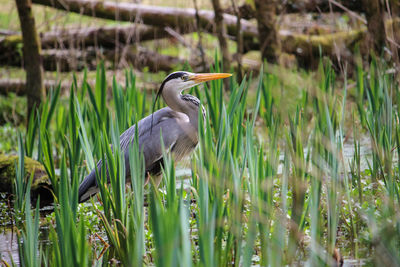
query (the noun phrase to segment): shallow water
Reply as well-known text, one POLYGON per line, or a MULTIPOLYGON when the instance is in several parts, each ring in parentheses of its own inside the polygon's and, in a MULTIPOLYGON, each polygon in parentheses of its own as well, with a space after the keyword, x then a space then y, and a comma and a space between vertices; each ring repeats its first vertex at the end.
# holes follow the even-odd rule
POLYGON ((363 259, 358 260, 354 259, 344 259, 343 263, 343 267, 354 267, 363 266, 367 264, 367 261, 363 259))
MULTIPOLYGON (((369 168, 368 166, 368 162, 372 163, 371 162, 372 157, 371 144, 371 143, 369 138, 366 137, 360 140, 360 167, 361 171, 363 171, 369 168)), ((349 141, 348 141, 343 144, 343 153, 344 163, 347 171, 351 171, 349 167, 354 155, 354 145, 353 140, 349 141)), ((281 162, 278 167, 278 174, 282 174, 283 163, 284 159, 284 153, 280 154, 280 160, 281 162)), ((397 162, 398 158, 397 153, 393 153, 393 164, 397 162)), ((304 148, 304 154, 306 158, 308 151, 309 150, 305 149, 304 148)))
POLYGON ((12 231, 13 230, 9 227, 1 227, 0 230, 0 258, 5 261, 11 265, 11 257, 17 266, 18 264, 19 266, 18 247, 16 233, 12 231))

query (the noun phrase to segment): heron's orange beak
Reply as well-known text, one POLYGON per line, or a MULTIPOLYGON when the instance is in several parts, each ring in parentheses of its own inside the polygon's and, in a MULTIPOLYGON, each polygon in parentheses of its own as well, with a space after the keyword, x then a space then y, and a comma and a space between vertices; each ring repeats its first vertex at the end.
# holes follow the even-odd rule
POLYGON ((232 76, 232 74, 226 73, 203 73, 199 74, 195 74, 191 77, 189 79, 197 83, 200 83, 213 80, 221 79, 226 78, 232 76))

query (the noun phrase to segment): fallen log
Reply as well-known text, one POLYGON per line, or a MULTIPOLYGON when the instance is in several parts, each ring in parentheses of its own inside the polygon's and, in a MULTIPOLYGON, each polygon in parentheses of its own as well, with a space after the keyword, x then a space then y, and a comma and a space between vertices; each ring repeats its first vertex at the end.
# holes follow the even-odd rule
MULTIPOLYGON (((195 17, 196 11, 192 8, 186 8, 164 7, 121 2, 106 2, 95 0, 32 0, 33 3, 43 5, 84 15, 120 21, 140 21, 147 25, 162 27, 170 27, 178 30, 182 33, 188 31, 188 29, 192 31, 196 29, 196 24, 195 17)), ((214 12, 210 10, 199 10, 199 27, 203 30, 209 32, 214 32, 214 12)), ((241 23, 241 29, 245 38, 252 38, 258 36, 257 28, 254 24, 242 18, 241 23)), ((227 28, 227 33, 233 36, 236 34, 236 17, 228 14, 223 14, 224 23, 227 28)))
POLYGON ((361 28, 363 29, 352 30, 345 32, 340 32, 318 35, 295 34, 288 32, 281 31, 280 34, 282 49, 286 53, 295 55, 299 66, 305 68, 309 68, 313 69, 317 68, 320 61, 321 56, 326 56, 330 58, 334 64, 342 62, 347 62, 354 65, 354 57, 352 52, 356 44, 362 42, 366 36, 366 28, 361 28))
POLYGON ((44 69, 48 71, 68 72, 73 71, 80 71, 84 69, 92 70, 96 69, 97 65, 97 55, 96 51, 92 47, 92 49, 79 50, 73 49, 64 50, 50 49, 42 51, 42 60, 44 69))
MULTIPOLYGON (((363 41, 366 36, 367 31, 365 27, 364 28, 340 32, 317 35, 301 34, 283 30, 279 31, 279 37, 281 41, 281 48, 282 52, 295 55, 300 66, 305 67, 315 67, 314 63, 318 64, 320 56, 327 56, 332 59, 337 60, 339 56, 342 61, 353 60, 353 55, 349 52, 354 50, 355 44, 363 41)), ((245 41, 244 45, 245 51, 256 50, 259 48, 259 44, 251 42, 245 41)))
POLYGON ((42 48, 58 48, 81 47, 97 46, 106 47, 115 47, 117 44, 124 45, 136 43, 142 41, 152 40, 169 37, 168 32, 161 28, 135 24, 133 25, 118 25, 99 27, 92 27, 72 29, 63 29, 42 33, 40 34, 41 40, 42 48))
POLYGON ((366 33, 366 28, 362 28, 360 29, 326 34, 318 35, 312 35, 300 34, 287 31, 280 31, 279 36, 281 39, 283 49, 286 53, 290 53, 295 54, 299 56, 304 56, 319 55, 321 49, 323 54, 333 54, 335 49, 345 47, 350 47, 357 42, 364 38, 366 33))

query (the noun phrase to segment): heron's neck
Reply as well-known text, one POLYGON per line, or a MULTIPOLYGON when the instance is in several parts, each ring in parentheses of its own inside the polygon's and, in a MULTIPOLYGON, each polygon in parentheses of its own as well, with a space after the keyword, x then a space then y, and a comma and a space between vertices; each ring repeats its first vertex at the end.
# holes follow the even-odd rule
POLYGON ((198 116, 199 108, 199 101, 196 97, 189 95, 183 95, 180 93, 164 91, 162 95, 164 100, 169 107, 175 111, 180 112, 186 114, 189 118, 190 122, 196 126, 197 129, 198 116))

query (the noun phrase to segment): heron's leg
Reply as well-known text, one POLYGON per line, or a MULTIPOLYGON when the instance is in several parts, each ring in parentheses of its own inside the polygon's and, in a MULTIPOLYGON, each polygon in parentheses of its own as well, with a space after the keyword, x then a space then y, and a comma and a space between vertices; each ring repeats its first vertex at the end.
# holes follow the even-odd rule
POLYGON ((150 180, 151 175, 150 174, 148 171, 145 178, 145 181, 144 186, 148 185, 147 184, 150 180))

